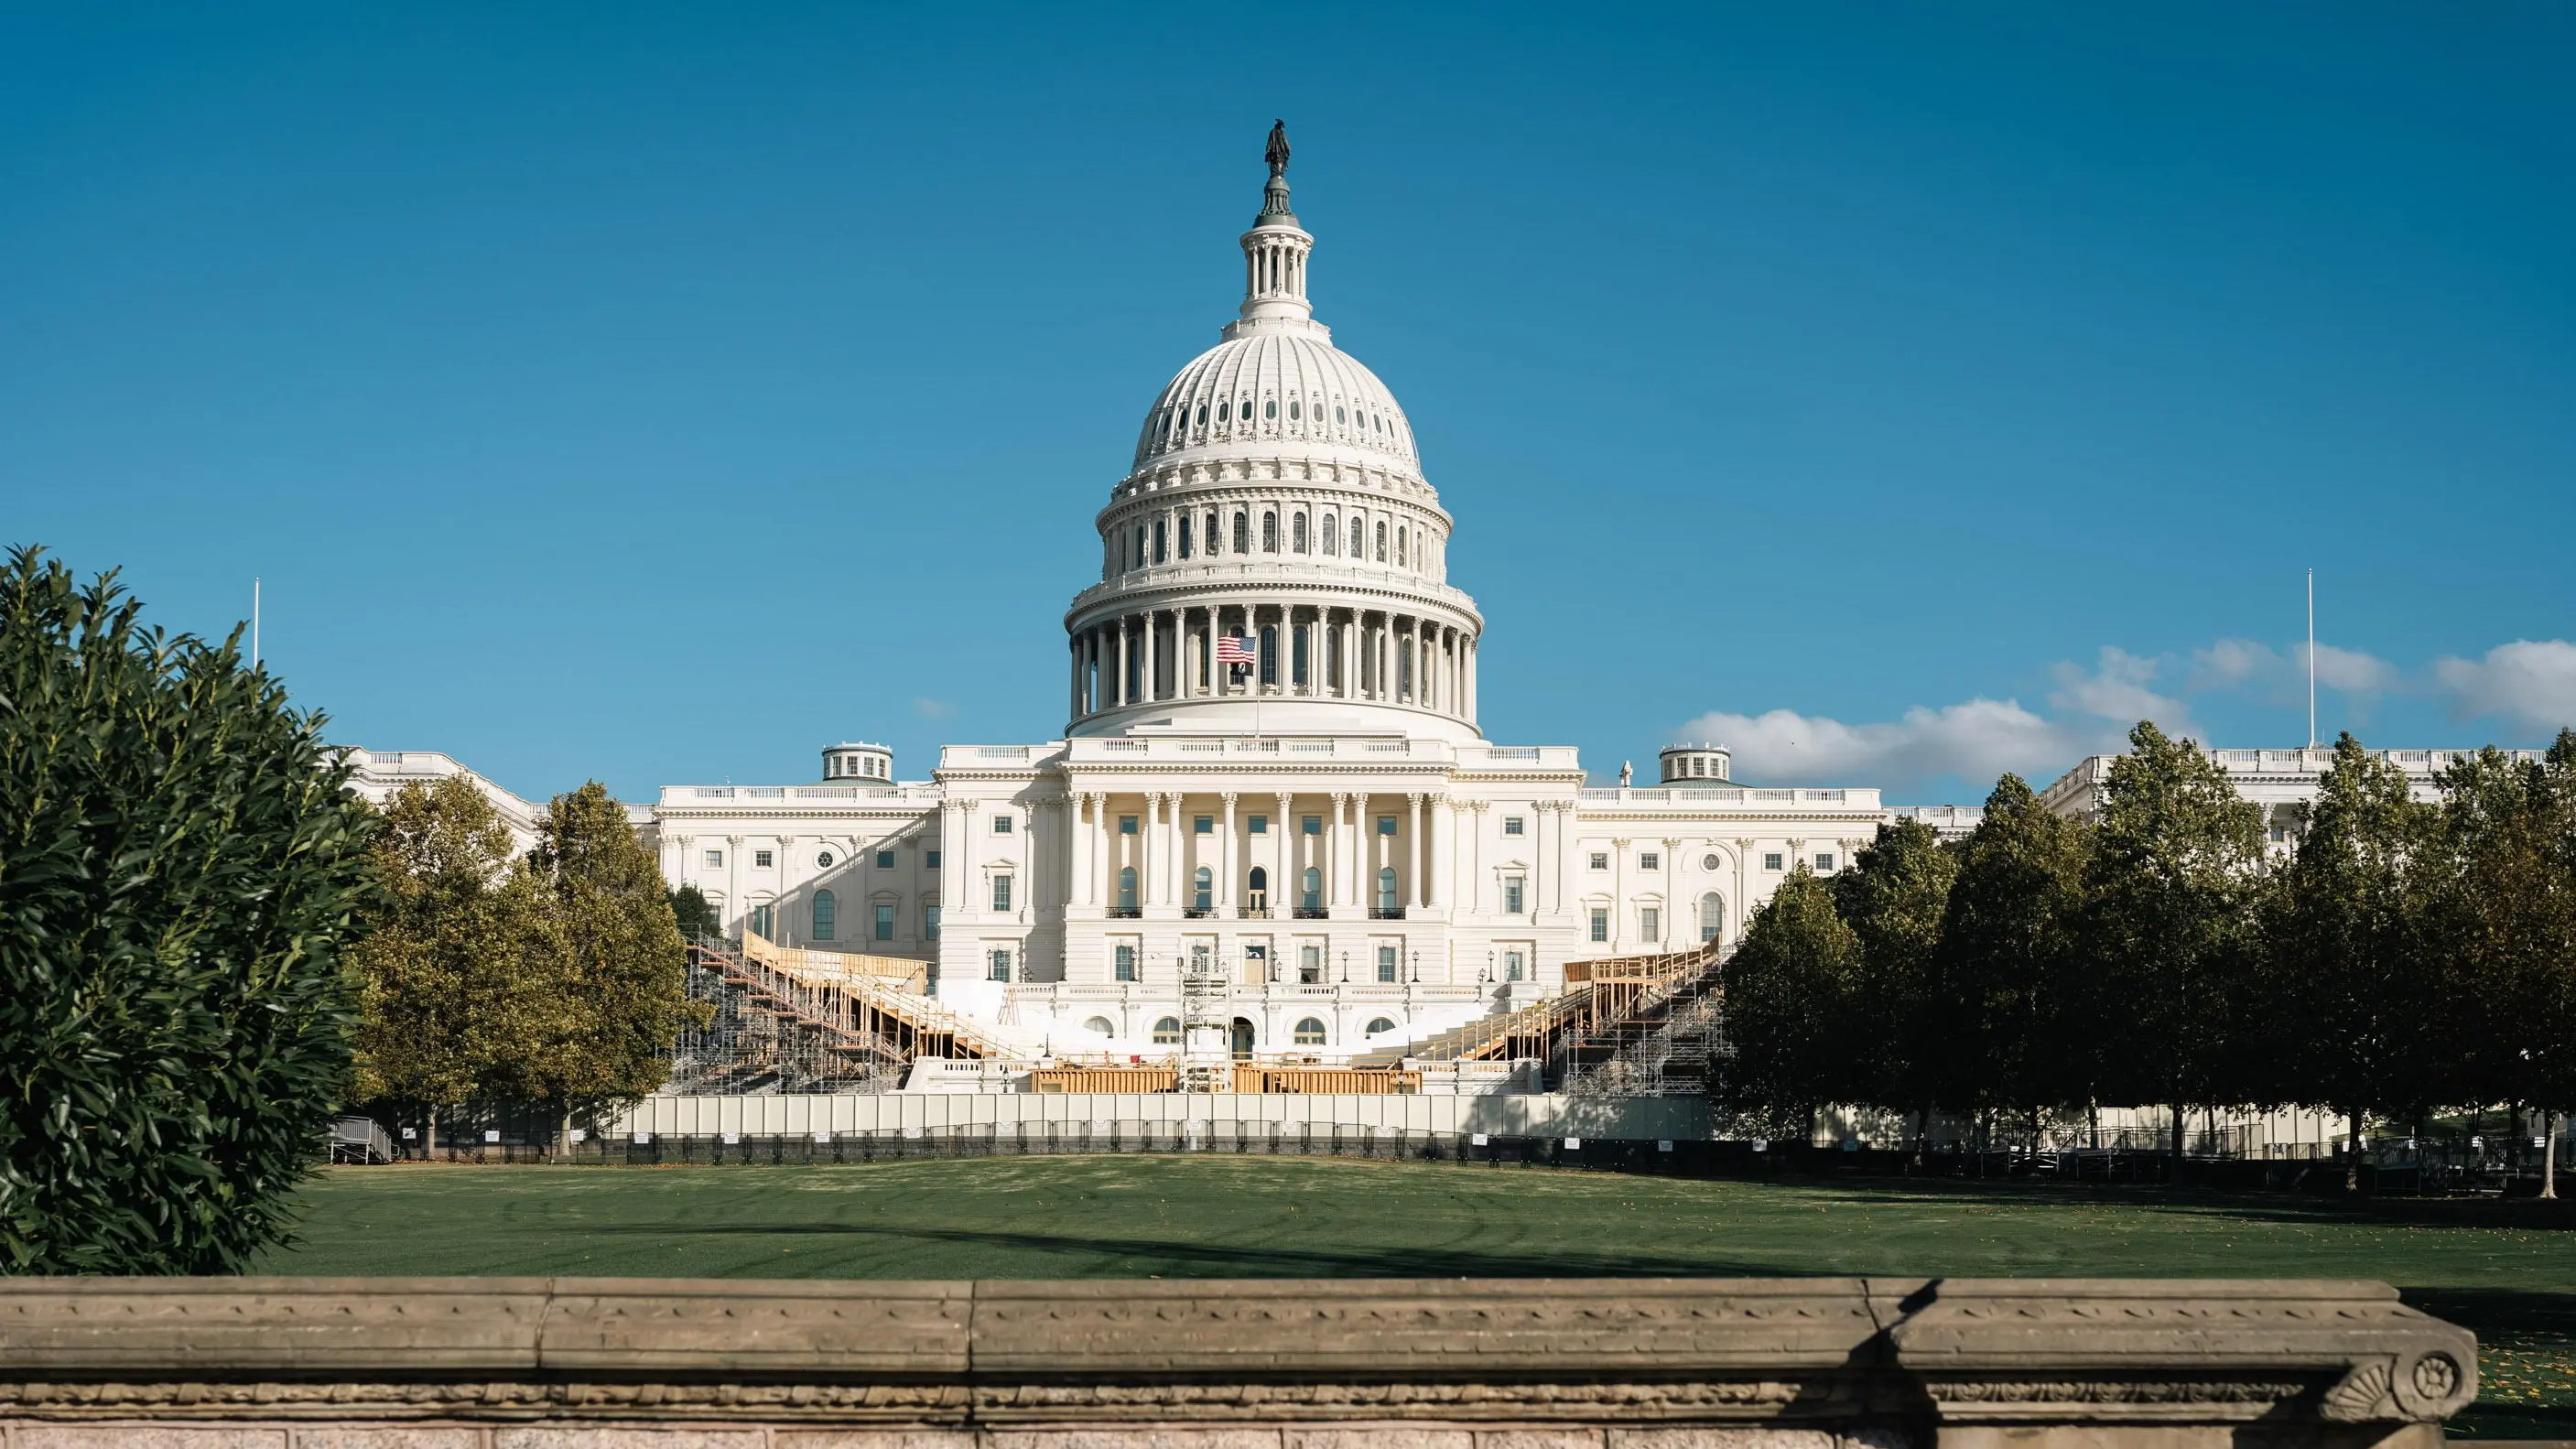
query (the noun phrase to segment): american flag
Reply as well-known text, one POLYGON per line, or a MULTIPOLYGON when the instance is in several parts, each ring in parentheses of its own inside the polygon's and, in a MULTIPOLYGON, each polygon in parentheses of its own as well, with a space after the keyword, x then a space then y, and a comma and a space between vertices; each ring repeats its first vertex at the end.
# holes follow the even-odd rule
POLYGON ((1218 636, 1215 642, 1215 660, 1220 665, 1242 664, 1249 665, 1257 663, 1257 649, 1255 640, 1247 636, 1218 636))

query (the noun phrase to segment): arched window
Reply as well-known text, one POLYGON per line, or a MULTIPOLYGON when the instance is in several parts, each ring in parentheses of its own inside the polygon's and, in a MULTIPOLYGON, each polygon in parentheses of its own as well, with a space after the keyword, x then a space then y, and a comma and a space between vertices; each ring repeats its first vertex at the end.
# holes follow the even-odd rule
POLYGON ((1154 563, 1159 564, 1166 562, 1168 558, 1169 537, 1167 523, 1161 519, 1157 519, 1153 526, 1153 545, 1152 558, 1154 563))
POLYGON ((1724 901, 1718 892, 1708 892, 1701 898, 1699 910, 1700 922, 1699 939, 1704 943, 1717 941, 1721 935, 1724 925, 1724 901))
POLYGON ((1323 516, 1321 528, 1322 551, 1327 555, 1337 555, 1339 551, 1339 540, 1336 516, 1329 513, 1323 516))
POLYGON ((1300 1020, 1294 1030, 1294 1042, 1300 1046, 1321 1046, 1326 1044, 1327 1037, 1324 1025, 1319 1018, 1308 1017, 1300 1020))
POLYGON ((836 900, 833 892, 828 889, 820 889, 815 892, 811 906, 812 924, 812 939, 819 941, 830 941, 835 939, 836 923, 836 900))
POLYGON ((1197 408, 1195 421, 1198 426, 1205 426, 1209 421, 1207 405, 1203 401, 1197 408))
POLYGON ((1246 905, 1253 910, 1266 909, 1268 904, 1267 894, 1268 878, 1266 868, 1254 865, 1248 873, 1246 905))
POLYGON ((1099 1036, 1108 1037, 1115 1035, 1115 1027, 1106 1017, 1095 1016, 1085 1021, 1085 1030, 1099 1036))
POLYGON ((1230 402, 1220 402, 1217 406, 1216 420, 1221 424, 1230 420, 1230 402))
POLYGON ((1167 1017, 1158 1018, 1154 1025, 1152 1034, 1153 1042, 1159 1045, 1178 1045, 1182 1038, 1181 1026, 1177 1017, 1167 1017))
POLYGON ((1365 1035, 1374 1036, 1395 1030, 1395 1024, 1391 1019, 1383 1017, 1372 1018, 1365 1028, 1365 1035))
POLYGON ((1365 558, 1363 522, 1360 518, 1354 517, 1350 522, 1348 555, 1357 561, 1365 558))
POLYGON ((1247 512, 1237 511, 1233 521, 1233 553, 1246 554, 1250 552, 1250 533, 1249 516, 1247 512))
POLYGON ((1204 526, 1204 536, 1207 550, 1211 555, 1222 551, 1219 514, 1211 512, 1205 515, 1204 526))
POLYGON ((1347 422, 1345 408, 1337 403, 1334 409, 1335 420, 1338 424, 1347 422))
POLYGON ((1396 872, 1392 867, 1379 869, 1377 876, 1377 908, 1382 912, 1392 912, 1398 908, 1397 884, 1396 872))
POLYGON ((1262 520, 1262 547, 1265 552, 1279 552, 1279 541, 1278 520, 1275 512, 1265 511, 1262 520))
POLYGON ((1306 515, 1299 513, 1291 516, 1291 541, 1292 551, 1303 553, 1308 552, 1308 528, 1306 515))
POLYGON ((1264 419, 1275 420, 1278 412, 1278 407, 1275 399, 1265 400, 1264 407, 1264 419))
POLYGON ((1407 541, 1405 528, 1399 526, 1396 531, 1395 542, 1395 563, 1400 567, 1405 566, 1407 561, 1407 541))
POLYGON ((1289 416, 1291 421, 1296 421, 1300 419, 1300 404, 1292 399, 1289 404, 1289 416))
POLYGON ((1137 889, 1137 872, 1134 866, 1120 867, 1118 878, 1118 906, 1122 909, 1131 911, 1138 908, 1137 889))
POLYGON ((1248 397, 1240 398, 1237 405, 1237 416, 1243 423, 1247 424, 1252 420, 1253 412, 1252 400, 1248 397))
POLYGON ((1193 884, 1193 906, 1199 910, 1206 911, 1213 909, 1212 894, 1213 879, 1211 867, 1201 866, 1195 870, 1193 884))
POLYGON ((1386 562, 1388 555, 1388 530, 1384 521, 1379 521, 1374 527, 1374 557, 1377 562, 1386 562))
POLYGON ((1318 910, 1322 909, 1320 869, 1308 866, 1302 873, 1299 906, 1306 910, 1318 910))
POLYGON ((1191 558, 1193 551, 1193 536, 1192 521, 1186 515, 1179 519, 1178 536, 1178 556, 1182 559, 1191 558))

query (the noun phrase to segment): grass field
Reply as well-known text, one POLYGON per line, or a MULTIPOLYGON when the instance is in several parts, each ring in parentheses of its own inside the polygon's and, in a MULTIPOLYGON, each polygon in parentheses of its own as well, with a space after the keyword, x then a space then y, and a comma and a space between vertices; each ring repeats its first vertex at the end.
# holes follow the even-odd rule
POLYGON ((857 1166, 682 1168, 404 1167, 330 1170, 309 1189, 301 1242, 270 1255, 259 1271, 307 1275, 462 1274, 738 1277, 889 1277, 1750 1275, 2367 1277, 2397 1283, 2416 1304, 2473 1328, 2481 1338, 2482 1399, 2452 1430, 2482 1437, 2576 1437, 2576 1214, 2543 1203, 2339 1202, 2130 1188, 2082 1191, 1938 1181, 1745 1182, 1343 1159, 1133 1155, 908 1161, 857 1166))

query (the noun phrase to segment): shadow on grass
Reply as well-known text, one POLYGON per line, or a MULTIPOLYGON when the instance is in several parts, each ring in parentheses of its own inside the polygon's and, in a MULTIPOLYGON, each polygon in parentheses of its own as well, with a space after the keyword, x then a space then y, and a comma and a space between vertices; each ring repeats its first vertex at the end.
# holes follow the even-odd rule
POLYGON ((1894 1206, 1918 1206, 1933 1202, 2008 1207, 2100 1206, 2221 1212, 2253 1222, 2562 1231, 2576 1231, 2576 1199, 2417 1198, 2320 1195, 2159 1184, 2091 1185, 2022 1180, 1996 1182, 1967 1179, 1848 1178, 1818 1179, 1776 1178, 1754 1180, 1766 1185, 1826 1192, 1843 1199, 1894 1206))
MULTIPOLYGON (((1057 1255, 1090 1254, 1112 1259, 1150 1255, 1165 1276, 1313 1278, 1348 1277, 1828 1277, 1769 1264, 1556 1251, 1495 1253, 1435 1248, 1377 1250, 1321 1247, 1258 1247, 944 1228, 801 1224, 769 1226, 710 1223, 682 1225, 607 1225, 586 1230, 602 1234, 687 1237, 816 1237, 934 1244, 1057 1255)), ((1091 1276, 1134 1276, 1105 1268, 1091 1276)))

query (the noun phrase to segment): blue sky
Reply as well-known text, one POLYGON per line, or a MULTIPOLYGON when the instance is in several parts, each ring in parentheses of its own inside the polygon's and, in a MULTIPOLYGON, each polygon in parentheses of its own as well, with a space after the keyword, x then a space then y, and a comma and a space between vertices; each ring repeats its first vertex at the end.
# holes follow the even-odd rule
POLYGON ((1097 567, 1092 524, 1156 389, 1231 316, 1268 122, 1288 118, 1319 317, 1403 399, 1457 529, 1450 572, 1485 608, 1484 727, 1501 741, 1578 744, 1598 776, 1684 732, 1723 735, 1747 777, 1886 786, 1900 800, 1978 799, 2003 767, 2048 777, 2143 713, 2230 746, 2298 743, 2302 569, 2318 569, 2322 725, 2386 744, 2538 743, 2576 714, 2576 85, 2576 10, 2562 5, 1968 6, 1208 10, 1204 7, 8 7, 0 24, 0 541, 44 543, 84 571, 118 565, 166 625, 222 631, 264 577, 269 662, 352 743, 448 751, 525 794, 601 779, 630 799, 666 782, 808 779, 830 740, 885 739, 916 776, 941 742, 1047 739, 1062 727, 1061 607, 1097 567))

